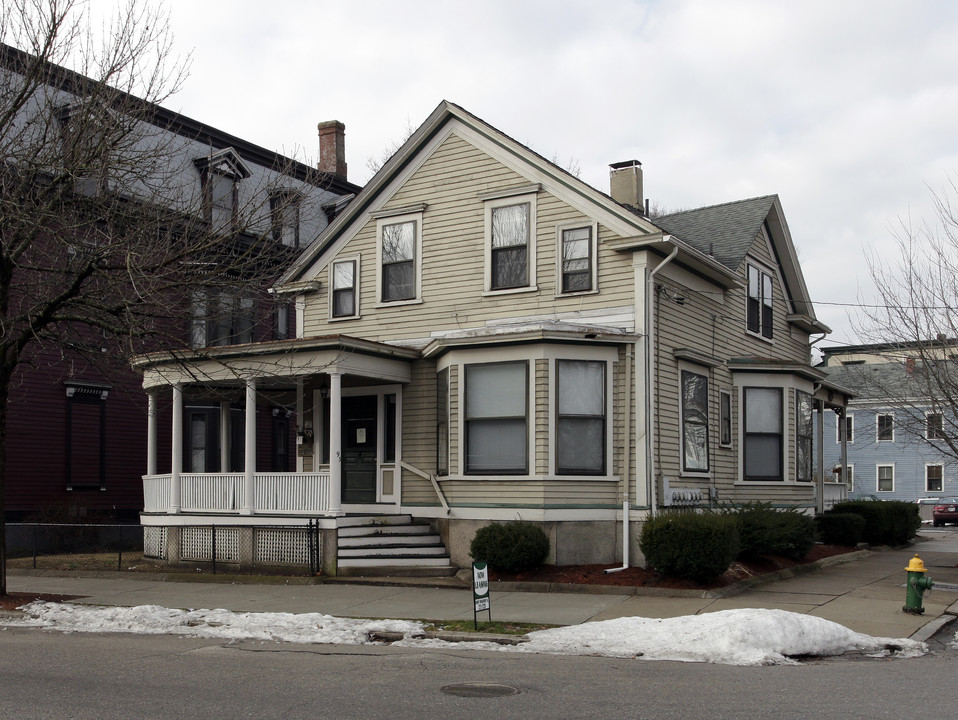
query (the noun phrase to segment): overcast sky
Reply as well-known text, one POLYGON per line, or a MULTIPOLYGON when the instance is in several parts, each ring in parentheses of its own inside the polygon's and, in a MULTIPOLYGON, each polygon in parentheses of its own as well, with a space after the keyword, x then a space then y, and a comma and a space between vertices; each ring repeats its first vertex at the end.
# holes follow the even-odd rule
POLYGON ((367 159, 379 156, 422 122, 443 98, 454 102, 559 164, 578 166, 582 180, 608 192, 608 163, 636 158, 643 163, 646 195, 662 209, 685 209, 773 193, 780 196, 819 319, 834 328, 825 344, 856 342, 848 317, 857 301, 874 302, 865 257, 869 249, 891 252, 893 230, 901 221, 931 219, 930 192, 944 189, 958 166, 958 2, 710 0, 513 0, 453 1, 389 0, 168 0, 178 53, 193 53, 190 78, 168 107, 260 145, 315 161, 318 150, 316 123, 333 119, 345 122, 349 179, 361 185, 369 178, 367 159))

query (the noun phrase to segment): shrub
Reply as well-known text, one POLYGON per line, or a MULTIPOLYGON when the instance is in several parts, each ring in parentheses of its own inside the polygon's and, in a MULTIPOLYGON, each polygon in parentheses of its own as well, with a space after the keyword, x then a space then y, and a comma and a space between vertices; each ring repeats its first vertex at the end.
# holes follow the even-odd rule
POLYGON ((861 515, 844 512, 827 512, 816 517, 816 524, 822 543, 846 546, 856 546, 862 539, 865 526, 865 520, 861 515))
POLYGON ((752 502, 727 511, 736 521, 740 539, 740 551, 738 557, 751 559, 764 555, 775 555, 794 560, 802 560, 815 544, 815 528, 813 518, 794 508, 784 509, 773 509, 770 503, 752 502))
POLYGON ((647 520, 643 526, 640 541, 640 546, 649 567, 666 576, 689 579, 699 583, 707 583, 725 572, 738 554, 739 538, 735 520, 731 516, 713 513, 669 512, 647 520))
POLYGON ((533 568, 542 564, 547 557, 550 547, 549 539, 539 525, 521 521, 507 523, 486 525, 478 530, 470 545, 470 554, 473 559, 486 562, 491 568, 508 572, 516 572, 533 568))
POLYGON ((902 545, 916 535, 921 523, 918 505, 900 501, 849 501, 836 504, 833 508, 833 513, 854 513, 864 518, 865 522, 863 537, 864 541, 873 545, 902 545))

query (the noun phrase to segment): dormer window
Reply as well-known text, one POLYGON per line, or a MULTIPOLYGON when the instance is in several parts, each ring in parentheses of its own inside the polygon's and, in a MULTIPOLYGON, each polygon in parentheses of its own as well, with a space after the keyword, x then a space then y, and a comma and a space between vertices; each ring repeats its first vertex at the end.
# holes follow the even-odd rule
POLYGON ((272 238, 278 243, 288 247, 299 247, 300 241, 299 231, 300 227, 300 212, 301 196, 297 193, 290 191, 279 191, 273 193, 270 198, 270 205, 272 229, 272 238))
POLYGON ((231 147, 211 154, 212 155, 193 161, 201 173, 202 201, 204 216, 213 232, 229 232, 237 227, 239 213, 239 182, 251 176, 250 168, 231 147))

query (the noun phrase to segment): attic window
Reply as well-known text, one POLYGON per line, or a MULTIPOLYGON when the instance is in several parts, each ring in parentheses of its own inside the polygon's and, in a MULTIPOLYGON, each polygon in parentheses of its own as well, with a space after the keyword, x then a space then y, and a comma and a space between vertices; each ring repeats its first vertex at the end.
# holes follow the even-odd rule
POLYGON ((769 340, 773 338, 773 286, 771 274, 754 265, 748 264, 747 269, 747 330, 769 340))
POLYGON ((193 161, 201 174, 202 203, 204 216, 213 232, 227 232, 236 228, 238 217, 239 194, 238 185, 241 180, 251 177, 251 170, 232 148, 227 148, 193 161))

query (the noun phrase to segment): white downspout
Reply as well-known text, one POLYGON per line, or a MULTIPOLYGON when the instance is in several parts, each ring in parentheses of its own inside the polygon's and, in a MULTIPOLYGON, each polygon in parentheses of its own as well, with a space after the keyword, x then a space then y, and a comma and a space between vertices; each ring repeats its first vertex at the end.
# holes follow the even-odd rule
POLYGON ((675 244, 671 253, 657 266, 649 272, 646 290, 646 304, 645 311, 647 316, 646 327, 647 332, 646 353, 646 376, 645 381, 648 405, 646 443, 648 475, 646 480, 648 485, 650 512, 652 516, 657 515, 655 477, 656 473, 655 460, 652 446, 655 427, 655 378, 654 374, 655 342, 655 331, 653 306, 654 300, 654 278, 656 274, 676 257, 679 249, 675 244))
MULTIPOLYGON (((645 287, 645 379, 645 401, 647 410, 645 417, 645 448, 647 474, 646 481, 651 515, 656 515, 656 504, 654 455, 652 451, 652 436, 654 419, 654 373, 652 361, 654 357, 654 315, 652 308, 654 293, 654 275, 677 256, 679 248, 675 245, 671 253, 657 266, 649 272, 645 287)), ((630 439, 626 447, 626 459, 624 475, 625 485, 625 498, 623 502, 623 547, 622 551, 623 567, 607 569, 606 573, 617 572, 629 568, 630 548, 629 524, 630 514, 630 484, 628 447, 631 442, 631 402, 627 401, 627 416, 626 437, 630 439)), ((629 359, 627 387, 627 397, 631 396, 631 346, 626 352, 629 359)))

